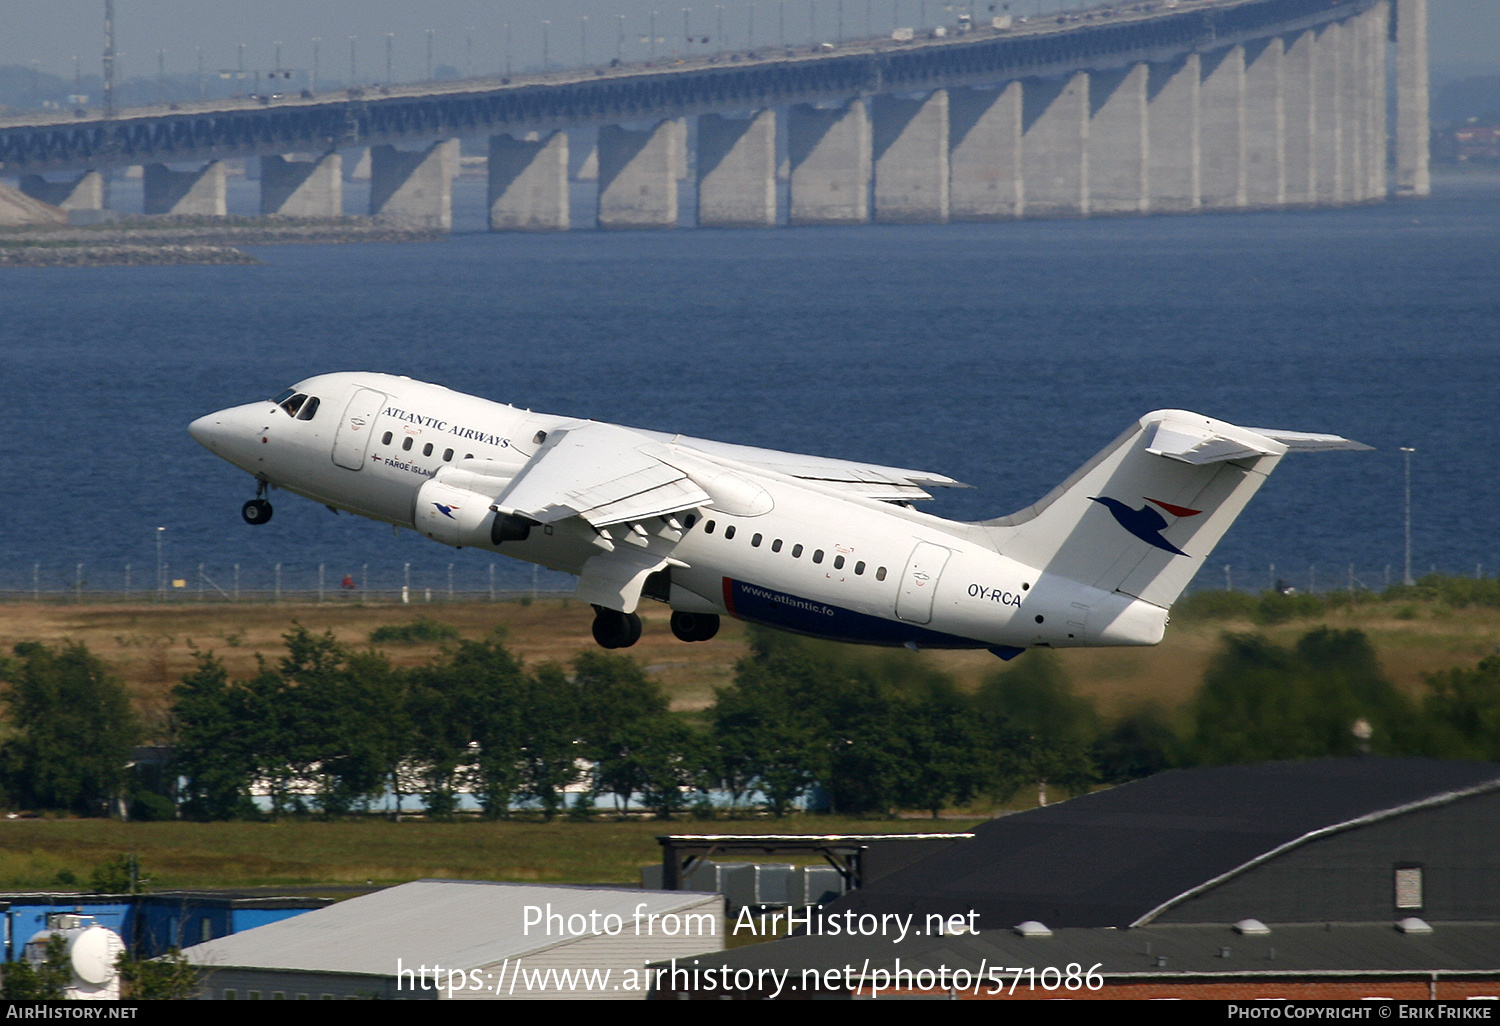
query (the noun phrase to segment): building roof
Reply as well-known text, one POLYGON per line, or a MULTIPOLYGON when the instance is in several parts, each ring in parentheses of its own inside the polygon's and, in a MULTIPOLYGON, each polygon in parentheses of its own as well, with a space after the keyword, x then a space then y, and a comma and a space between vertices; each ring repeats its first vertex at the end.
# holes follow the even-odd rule
POLYGON ((1500 764, 1364 757, 1176 770, 1044 808, 1006 816, 974 828, 975 840, 949 847, 828 904, 826 912, 957 914, 978 911, 981 928, 1007 928, 1031 919, 1055 927, 1121 927, 1145 923, 1178 900, 1312 839, 1376 820, 1500 788, 1500 764))
MULTIPOLYGON (((1024 937, 1012 929, 981 931, 976 935, 918 936, 896 943, 893 936, 805 936, 696 956, 692 966, 700 975, 659 976, 665 989, 711 991, 724 974, 704 970, 751 970, 743 979, 774 980, 770 973, 790 972, 782 996, 794 996, 819 973, 821 986, 832 990, 830 971, 849 981, 887 979, 898 969, 914 974, 927 969, 950 982, 966 975, 981 996, 995 993, 996 984, 1018 984, 1020 991, 1041 989, 1043 977, 1016 970, 1078 965, 1080 973, 1092 970, 1112 983, 1193 978, 1327 977, 1414 975, 1493 975, 1500 970, 1500 923, 1435 923, 1430 933, 1404 933, 1390 923, 1320 924, 1273 924, 1266 934, 1244 935, 1225 924, 1161 924, 1131 929, 1062 929, 1040 937, 1024 937)), ((671 963, 656 963, 653 968, 672 969, 671 963)))
POLYGON ((549 937, 541 925, 525 930, 526 906, 539 906, 566 919, 574 915, 620 916, 624 934, 633 936, 633 917, 639 907, 643 915, 706 911, 719 915, 722 899, 712 894, 474 881, 420 880, 361 896, 277 922, 186 948, 183 954, 195 964, 217 968, 252 968, 394 976, 399 958, 403 968, 441 965, 444 969, 467 970, 534 953, 576 939, 557 927, 549 937))

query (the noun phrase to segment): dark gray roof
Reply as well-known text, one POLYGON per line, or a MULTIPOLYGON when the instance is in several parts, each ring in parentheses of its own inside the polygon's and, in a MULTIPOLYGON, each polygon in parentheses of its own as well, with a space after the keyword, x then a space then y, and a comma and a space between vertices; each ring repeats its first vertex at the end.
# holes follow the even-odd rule
MULTIPOLYGON (((1435 923, 1431 933, 1402 933, 1392 923, 1360 924, 1273 924, 1268 935, 1242 935, 1226 924, 1162 924, 1130 929, 1063 929, 1045 937, 1022 937, 1013 930, 982 931, 977 935, 913 937, 898 943, 884 936, 806 936, 697 956, 690 967, 791 971, 787 986, 798 984, 803 970, 825 973, 850 967, 854 980, 882 969, 977 974, 999 967, 1008 986, 1016 968, 1066 967, 1073 962, 1114 982, 1211 976, 1237 978, 1272 976, 1327 977, 1453 974, 1493 976, 1500 968, 1500 923, 1435 923)), ((1025 990, 1030 982, 1023 974, 1019 986, 1025 990)))
POLYGON ((1007 928, 1031 919, 1054 927, 1122 927, 1142 922, 1176 898, 1314 835, 1500 787, 1500 764, 1367 757, 1176 770, 1041 809, 1005 816, 974 828, 975 839, 948 847, 830 903, 828 911, 961 914, 977 910, 981 928, 1007 928))

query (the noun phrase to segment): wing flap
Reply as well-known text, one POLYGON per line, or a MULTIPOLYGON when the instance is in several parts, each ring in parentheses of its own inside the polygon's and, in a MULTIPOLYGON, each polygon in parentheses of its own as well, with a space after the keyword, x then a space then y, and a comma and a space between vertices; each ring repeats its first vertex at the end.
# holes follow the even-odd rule
POLYGON ((656 459, 641 449, 649 441, 637 432, 600 423, 588 423, 555 432, 497 500, 499 506, 545 524, 578 516, 597 527, 655 516, 703 504, 710 497, 683 472, 656 459))
POLYGON ((672 445, 692 449, 709 457, 729 460, 752 468, 771 471, 791 477, 833 485, 849 493, 877 499, 899 498, 903 500, 932 498, 925 488, 938 487, 970 487, 949 477, 932 472, 794 453, 684 436, 654 433, 650 436, 672 445))

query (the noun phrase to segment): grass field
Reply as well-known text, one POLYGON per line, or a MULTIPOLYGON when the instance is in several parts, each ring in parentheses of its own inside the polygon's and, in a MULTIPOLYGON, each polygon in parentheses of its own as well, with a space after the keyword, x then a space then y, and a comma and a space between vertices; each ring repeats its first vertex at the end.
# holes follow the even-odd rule
MULTIPOLYGON (((0 606, 0 649, 7 651, 19 641, 82 641, 127 681, 147 725, 163 724, 172 685, 194 665, 194 649, 214 651, 235 677, 254 674, 257 654, 273 660, 281 654, 281 635, 297 622, 315 632, 330 631, 341 641, 363 649, 374 629, 427 618, 455 629, 461 637, 478 639, 502 628, 506 644, 529 664, 566 661, 595 647, 589 634, 591 611, 574 600, 552 598, 535 601, 369 605, 338 602, 298 604, 193 604, 92 606, 55 603, 10 603, 0 606)), ((1404 691, 1418 691, 1424 673, 1473 664, 1500 646, 1500 610, 1483 607, 1451 608, 1438 602, 1371 601, 1262 629, 1247 621, 1223 620, 1173 623, 1163 643, 1153 648, 1064 650, 1059 654, 1077 692, 1093 700, 1108 718, 1150 701, 1172 711, 1192 696, 1224 631, 1258 631, 1283 644, 1318 626, 1361 629, 1370 637, 1391 680, 1404 691)), ((689 645, 676 641, 668 631, 666 606, 643 604, 644 637, 629 653, 665 686, 677 711, 700 710, 712 703, 714 689, 732 682, 735 663, 749 653, 745 625, 729 619, 713 642, 689 645)), ((921 653, 970 689, 1003 665, 985 651, 921 653)), ((442 642, 379 646, 395 664, 410 666, 433 659, 442 642)))
POLYGON ((292 821, 257 823, 123 823, 105 820, 0 820, 0 890, 58 889, 64 870, 86 884, 95 868, 120 853, 137 853, 149 889, 275 887, 316 894, 319 887, 382 886, 426 877, 514 881, 639 884, 641 867, 661 860, 657 836, 666 833, 857 833, 954 831, 968 828, 976 819, 892 823, 827 816, 800 816, 785 820, 758 818, 709 823, 603 819, 592 822, 555 822, 292 821))
MULTIPOLYGON (((969 808, 969 820, 882 821, 803 816, 669 824, 648 820, 576 822, 285 821, 277 823, 122 823, 98 820, 0 819, 0 889, 58 888, 60 872, 87 882, 93 869, 114 855, 136 852, 153 889, 184 887, 270 887, 316 891, 318 887, 374 886, 424 877, 615 883, 637 882, 640 866, 660 860, 655 836, 667 832, 866 832, 955 829, 988 816, 990 808, 969 808)), ((500 627, 506 643, 527 662, 564 661, 592 648, 589 608, 575 601, 546 598, 535 602, 460 603, 413 606, 349 604, 191 604, 98 606, 16 602, 0 606, 0 651, 26 640, 84 642, 126 681, 147 724, 158 732, 164 724, 171 686, 193 665, 195 649, 214 651, 237 677, 255 672, 257 655, 279 658, 282 634, 295 622, 362 649, 375 629, 428 618, 468 638, 483 638, 500 627)), ((1218 620, 1175 622, 1157 648, 1062 651, 1061 658, 1076 692, 1094 701, 1106 718, 1152 701, 1171 714, 1184 710, 1224 632, 1258 630, 1284 645, 1319 625, 1360 629, 1370 637, 1390 678, 1405 691, 1420 690, 1423 674, 1453 666, 1472 666, 1500 645, 1500 610, 1482 607, 1451 608, 1439 602, 1372 601, 1261 629, 1248 621, 1218 620)), ((630 651, 667 689, 677 710, 702 710, 712 702, 714 689, 732 682, 735 663, 748 654, 746 630, 734 620, 710 643, 685 645, 670 637, 664 607, 646 604, 643 640, 630 651)), ((928 652, 921 655, 970 688, 1003 665, 985 652, 928 652)), ((396 665, 417 665, 440 653, 442 642, 380 646, 396 665)))

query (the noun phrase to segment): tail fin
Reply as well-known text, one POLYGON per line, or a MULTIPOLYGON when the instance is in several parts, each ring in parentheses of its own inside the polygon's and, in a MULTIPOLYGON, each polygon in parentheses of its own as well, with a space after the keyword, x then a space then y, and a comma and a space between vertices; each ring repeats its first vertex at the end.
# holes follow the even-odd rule
POLYGON ((981 524, 1001 554, 1059 576, 1110 592, 1117 591, 1166 608, 1181 594, 1223 535, 1286 452, 1371 448, 1337 436, 1239 427, 1186 411, 1166 410, 1148 414, 1035 505, 1017 513, 981 524))

